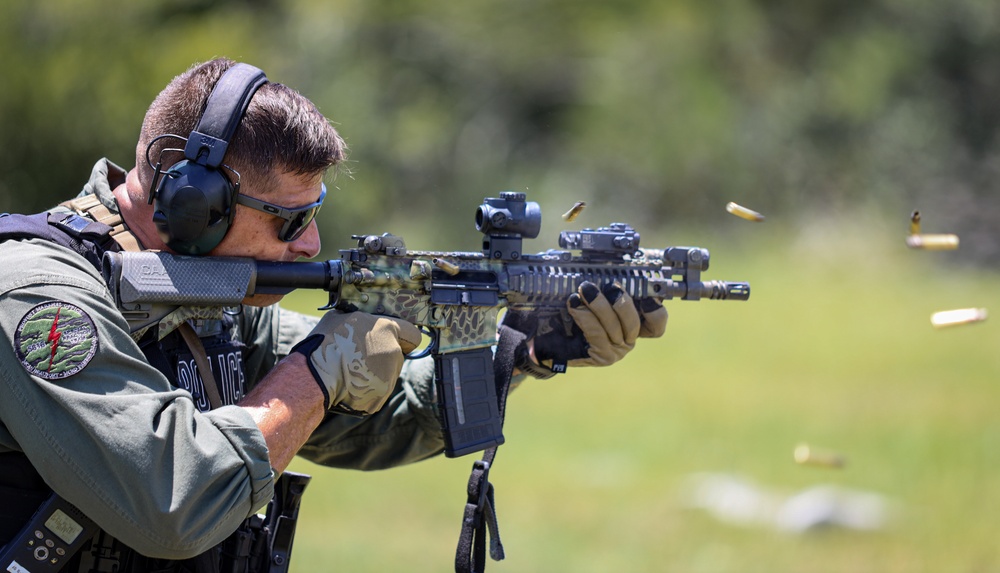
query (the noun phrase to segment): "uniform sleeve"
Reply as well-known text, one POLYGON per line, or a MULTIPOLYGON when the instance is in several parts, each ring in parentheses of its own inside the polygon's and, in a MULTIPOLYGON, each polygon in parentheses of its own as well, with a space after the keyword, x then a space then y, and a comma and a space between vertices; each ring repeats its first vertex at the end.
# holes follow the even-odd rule
POLYGON ((235 406, 226 407, 199 414, 188 392, 173 388, 162 374, 149 365, 127 331, 127 327, 97 272, 81 256, 41 240, 0 244, 0 266, 18 271, 0 274, 0 325, 4 338, 0 355, 0 421, 49 486, 92 518, 102 529, 147 556, 177 559, 193 556, 219 543, 272 497, 273 479, 264 438, 247 412, 235 406))
MULTIPOLYGON (((406 362, 393 393, 380 411, 363 419, 330 413, 299 452, 300 456, 319 464, 336 467, 366 470, 383 469, 415 462, 441 453, 445 444, 438 419, 433 379, 433 362, 430 358, 406 362)), ((263 309, 245 309, 243 316, 244 341, 254 340, 245 358, 251 381, 259 377, 249 372, 252 367, 272 367, 277 360, 286 356, 295 344, 309 334, 319 318, 273 306, 263 309)))

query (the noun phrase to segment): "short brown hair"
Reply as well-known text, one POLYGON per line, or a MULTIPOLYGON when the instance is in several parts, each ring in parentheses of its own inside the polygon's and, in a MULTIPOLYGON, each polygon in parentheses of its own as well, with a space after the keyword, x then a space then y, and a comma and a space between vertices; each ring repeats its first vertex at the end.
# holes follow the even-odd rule
MULTIPOLYGON (((296 91, 278 83, 266 82, 255 94, 229 145, 223 162, 240 173, 242 183, 253 181, 256 189, 268 189, 272 175, 280 172, 307 175, 320 173, 346 159, 346 144, 334 128, 313 103, 296 91)), ((205 109, 208 97, 223 73, 237 63, 225 58, 218 58, 192 67, 172 80, 154 100, 146 113, 136 150, 136 163, 143 188, 148 190, 153 173, 146 161, 146 150, 152 140, 160 135, 171 134, 187 137, 195 128, 205 109)), ((149 158, 155 166, 163 148, 183 148, 183 142, 174 138, 162 138, 149 150, 149 158)), ((164 169, 184 158, 181 152, 162 153, 162 161, 164 169)))

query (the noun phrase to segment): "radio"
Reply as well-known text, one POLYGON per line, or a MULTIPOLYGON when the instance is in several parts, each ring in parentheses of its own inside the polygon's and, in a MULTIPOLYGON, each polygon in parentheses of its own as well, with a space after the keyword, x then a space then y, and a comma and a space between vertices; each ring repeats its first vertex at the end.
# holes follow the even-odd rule
POLYGON ((97 525, 74 506, 59 496, 53 493, 39 508, 17 537, 11 540, 0 554, 0 571, 8 573, 54 573, 60 571, 65 564, 98 529, 97 525))

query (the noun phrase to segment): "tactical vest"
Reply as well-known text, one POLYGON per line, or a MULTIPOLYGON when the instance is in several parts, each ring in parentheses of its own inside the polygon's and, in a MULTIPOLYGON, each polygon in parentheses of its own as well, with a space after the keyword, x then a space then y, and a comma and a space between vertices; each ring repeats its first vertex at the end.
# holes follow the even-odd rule
MULTIPOLYGON (((60 571, 95 573, 247 573, 287 571, 300 498, 310 476, 285 471, 275 485, 275 496, 268 505, 266 514, 249 517, 229 538, 201 555, 182 561, 147 558, 100 530, 60 571)), ((179 329, 160 340, 154 327, 137 341, 148 362, 167 377, 173 385, 191 392, 199 409, 205 411, 223 404, 233 404, 244 395, 246 382, 243 370, 241 346, 228 335, 232 317, 203 326, 200 338, 191 330, 179 329)), ((0 214, 0 241, 40 238, 78 252, 100 271, 105 251, 140 250, 138 242, 122 223, 120 216, 109 211, 93 195, 63 204, 87 215, 60 212, 29 215, 0 214)), ((0 453, 0 549, 20 532, 38 507, 52 492, 22 453, 0 453)))

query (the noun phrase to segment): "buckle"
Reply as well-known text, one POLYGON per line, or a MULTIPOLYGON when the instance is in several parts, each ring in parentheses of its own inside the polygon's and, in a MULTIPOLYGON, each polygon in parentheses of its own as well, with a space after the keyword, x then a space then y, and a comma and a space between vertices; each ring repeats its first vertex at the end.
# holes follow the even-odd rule
POLYGON ((488 479, 489 475, 490 463, 484 460, 476 460, 473 465, 473 469, 471 473, 467 488, 467 504, 474 504, 478 508, 477 517, 481 519, 481 512, 486 503, 490 485, 488 479))

